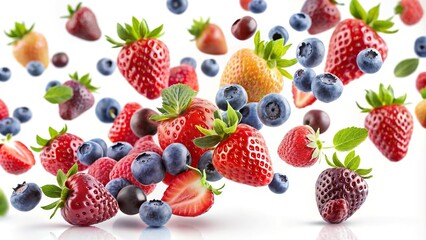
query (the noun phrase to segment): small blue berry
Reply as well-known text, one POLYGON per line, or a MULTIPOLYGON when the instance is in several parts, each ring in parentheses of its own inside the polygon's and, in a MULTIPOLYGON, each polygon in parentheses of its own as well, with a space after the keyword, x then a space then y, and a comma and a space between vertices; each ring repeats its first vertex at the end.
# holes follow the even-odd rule
POLYGON ((118 101, 112 98, 107 97, 100 100, 99 100, 97 104, 96 103, 95 112, 97 117, 101 122, 106 123, 112 123, 121 111, 121 107, 118 101))
POLYGON ((259 130, 263 127, 263 123, 260 120, 257 114, 257 104, 259 103, 253 102, 251 103, 249 103, 246 105, 239 111, 242 115, 242 117, 240 123, 243 123, 253 127, 259 130))
POLYGON ((99 138, 95 138, 90 140, 88 140, 96 143, 98 143, 100 145, 103 151, 103 155, 101 156, 106 156, 107 154, 107 145, 105 141, 103 139, 99 138))
POLYGON ((133 148, 133 146, 127 142, 123 142, 117 142, 107 148, 107 152, 106 156, 115 160, 118 161, 129 153, 133 148))
POLYGON ((291 111, 290 105, 286 99, 280 94, 272 93, 265 96, 258 102, 257 109, 257 114, 260 120, 263 124, 268 126, 275 127, 280 125, 284 123, 289 118, 291 111))
POLYGON ((287 30, 284 27, 280 26, 276 26, 271 29, 270 30, 268 36, 270 40, 274 40, 274 41, 279 39, 284 38, 284 45, 288 42, 289 38, 289 34, 287 30))
POLYGON ((112 60, 108 58, 101 58, 97 63, 97 70, 103 75, 107 76, 111 75, 114 71, 116 67, 116 63, 112 60))
POLYGON ((27 65, 26 67, 29 74, 34 77, 39 76, 43 73, 45 69, 43 64, 37 61, 30 61, 27 65))
POLYGON ((304 68, 306 69, 300 69, 295 72, 294 77, 294 81, 293 79, 296 88, 301 91, 304 92, 310 92, 311 90, 311 86, 312 82, 316 75, 316 74, 313 69, 308 68, 304 68))
POLYGON ((312 92, 315 97, 320 101, 328 103, 334 101, 340 97, 343 91, 343 84, 341 80, 336 76, 330 73, 323 73, 325 74, 320 74, 315 77, 312 83, 312 92))
POLYGON ((192 161, 192 158, 190 153, 187 148, 183 144, 179 143, 172 143, 165 148, 162 155, 163 163, 165 167, 166 171, 172 175, 178 175, 178 174, 187 170, 187 165, 190 165, 192 161))
POLYGON ((23 184, 18 184, 17 188, 13 188, 13 192, 10 198, 10 202, 13 207, 18 210, 26 212, 31 210, 35 208, 41 200, 42 194, 40 187, 37 184, 33 183, 29 183, 23 182, 23 184))
POLYGON ((304 31, 310 28, 312 21, 310 17, 310 16, 305 13, 301 12, 302 13, 297 13, 292 15, 290 18, 289 23, 292 28, 297 31, 304 31))
POLYGON ((161 200, 151 200, 143 203, 140 208, 139 213, 140 217, 144 223, 152 227, 160 227, 164 225, 168 222, 171 217, 172 213, 172 210, 170 206, 165 202, 161 200))
POLYGON ((18 134, 19 133, 21 129, 21 125, 19 120, 13 117, 8 117, 1 120, 0 121, 0 134, 4 135, 5 136, 10 133, 10 134, 14 135, 13 136, 18 134))
POLYGON ((194 67, 194 69, 196 68, 197 64, 196 60, 194 58, 190 57, 186 57, 182 59, 181 59, 180 63, 181 65, 184 64, 190 65, 194 67))
POLYGON ((426 36, 421 36, 416 39, 414 49, 416 54, 420 57, 426 57, 426 36))
POLYGON ((268 186, 271 191, 278 194, 282 194, 282 193, 286 192, 289 186, 289 182, 287 176, 279 173, 275 173, 272 180, 268 186))
POLYGON ((129 181, 124 178, 117 178, 110 180, 105 186, 105 187, 111 194, 114 198, 117 198, 117 196, 120 190, 125 187, 132 184, 129 181))
POLYGON ((217 181, 223 178, 223 176, 219 173, 217 171, 212 163, 213 151, 214 150, 210 150, 208 151, 207 151, 200 157, 198 165, 198 168, 202 173, 205 169, 206 177, 207 181, 213 181, 211 182, 217 181))
POLYGON ((1 67, 3 68, 0 68, 0 82, 5 82, 9 80, 11 76, 11 72, 9 68, 5 67, 1 67))
POLYGON ((95 162, 99 158, 103 157, 103 150, 101 146, 98 143, 90 141, 87 141, 80 145, 77 151, 77 157, 79 161, 83 164, 88 166, 95 162))
POLYGON ((267 4, 265 0, 254 0, 250 2, 249 6, 249 10, 253 13, 260 14, 258 13, 263 13, 266 9, 267 8, 267 4))
POLYGON ((296 53, 296 57, 298 61, 303 67, 308 68, 313 68, 319 65, 320 65, 323 60, 325 53, 325 49, 324 45, 322 41, 316 38, 308 38, 303 41, 298 45, 296 53))
POLYGON ((165 168, 163 164, 162 159, 160 155, 154 152, 148 152, 150 151, 139 154, 134 160, 131 165, 131 170, 132 174, 137 181, 142 184, 145 185, 155 184, 158 183, 164 179, 166 172, 165 168))
POLYGON ((204 74, 210 77, 213 77, 217 75, 219 71, 219 66, 215 59, 207 59, 202 62, 201 69, 204 74))
POLYGON ((31 110, 27 107, 17 107, 13 112, 13 117, 17 119, 22 123, 24 123, 28 121, 32 118, 32 114, 31 110))
POLYGON ((170 12, 174 13, 175 14, 181 14, 186 11, 186 10, 188 6, 188 1, 186 0, 167 0, 167 6, 170 12))
POLYGON ((45 91, 48 91, 50 88, 61 85, 61 82, 57 80, 52 80, 50 81, 49 81, 45 88, 45 91))
POLYGON ((245 106, 247 104, 248 98, 246 90, 240 85, 236 84, 232 84, 221 87, 217 92, 215 100, 218 107, 220 109, 224 111, 227 111, 228 107, 228 103, 231 105, 234 110, 238 110, 245 106))
POLYGON ((383 61, 380 53, 375 49, 371 48, 368 48, 363 50, 357 55, 357 59, 356 59, 359 69, 365 73, 371 74, 379 71, 383 63, 383 61))

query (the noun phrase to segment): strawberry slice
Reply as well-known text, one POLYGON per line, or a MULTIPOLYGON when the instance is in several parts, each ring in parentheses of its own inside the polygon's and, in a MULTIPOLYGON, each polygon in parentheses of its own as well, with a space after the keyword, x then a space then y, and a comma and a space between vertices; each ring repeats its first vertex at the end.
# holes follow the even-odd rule
POLYGON ((299 90, 295 87, 294 83, 292 83, 292 91, 294 103, 297 108, 303 108, 312 104, 316 101, 316 99, 312 92, 303 92, 299 90))
POLYGON ((7 172, 11 174, 21 174, 28 171, 35 163, 35 159, 33 154, 22 142, 16 141, 11 141, 12 134, 11 136, 9 133, 4 141, 0 143, 0 164, 4 169, 7 172))
POLYGON ((168 203, 172 209, 172 214, 180 216, 187 216, 194 217, 202 214, 208 211, 214 203, 214 195, 218 195, 222 192, 220 191, 224 186, 218 189, 214 189, 206 180, 206 176, 197 169, 187 166, 191 169, 176 176, 165 191, 162 200, 168 203))

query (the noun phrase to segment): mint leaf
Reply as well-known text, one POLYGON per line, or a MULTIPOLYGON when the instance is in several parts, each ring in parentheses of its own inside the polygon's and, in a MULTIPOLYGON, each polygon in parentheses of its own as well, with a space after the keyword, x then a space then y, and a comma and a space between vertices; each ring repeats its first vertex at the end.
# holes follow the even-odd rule
POLYGON ((397 77, 404 77, 408 76, 414 72, 417 68, 419 64, 419 59, 417 58, 414 58, 410 59, 406 59, 397 64, 397 65, 394 70, 394 75, 397 77))
POLYGON ((44 98, 51 103, 56 104, 62 103, 67 101, 72 98, 73 94, 73 90, 70 87, 66 86, 61 85, 50 88, 46 93, 45 92, 44 98))
POLYGON ((340 130, 336 133, 333 139, 333 143, 336 150, 339 151, 349 151, 355 148, 356 147, 366 139, 368 135, 368 130, 364 128, 351 127, 340 130))

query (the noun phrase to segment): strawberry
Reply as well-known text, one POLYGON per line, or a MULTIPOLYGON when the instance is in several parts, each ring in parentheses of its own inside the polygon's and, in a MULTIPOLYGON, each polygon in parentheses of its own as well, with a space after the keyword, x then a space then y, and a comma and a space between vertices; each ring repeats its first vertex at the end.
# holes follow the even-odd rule
POLYGON ((369 90, 366 91, 366 99, 372 108, 363 108, 357 103, 358 107, 364 112, 369 112, 364 123, 365 127, 369 130, 369 138, 382 154, 391 161, 400 161, 406 155, 413 131, 413 117, 404 105, 406 95, 396 98, 394 96, 392 87, 385 88, 382 83, 380 84, 379 93, 369 90))
POLYGON ((274 174, 268 149, 265 141, 262 135, 257 129, 245 124, 238 124, 241 116, 237 114, 233 108, 228 104, 228 110, 227 112, 228 118, 225 123, 221 118, 220 114, 215 114, 216 118, 214 122, 214 130, 206 129, 200 126, 196 126, 205 136, 194 140, 195 144, 200 147, 212 147, 216 146, 213 153, 212 162, 217 171, 224 177, 236 182, 246 184, 252 186, 266 186, 271 182, 274 174))
POLYGON ((40 188, 47 197, 60 199, 50 204, 41 208, 48 210, 54 209, 54 211, 50 218, 52 218, 58 209, 61 209, 61 213, 64 219, 69 223, 73 225, 83 226, 87 226, 99 223, 107 220, 115 216, 118 211, 118 204, 115 199, 102 184, 91 175, 84 173, 78 173, 78 167, 75 163, 66 174, 61 170, 58 171, 57 178, 58 186, 54 185, 45 185, 40 188))
POLYGON ((423 15, 423 8, 419 0, 401 0, 395 8, 395 14, 400 16, 401 21, 406 25, 410 26, 413 25, 417 24, 422 19, 423 15))
POLYGON ((107 157, 104 157, 97 159, 93 164, 88 167, 88 174, 92 175, 94 177, 101 183, 105 186, 110 180, 109 175, 113 168, 117 162, 117 161, 111 158, 107 157))
POLYGON ((296 59, 287 60, 282 58, 291 45, 284 45, 284 39, 282 38, 275 41, 264 42, 260 40, 260 34, 258 31, 254 38, 255 48, 254 50, 245 48, 238 51, 232 55, 225 68, 221 77, 220 85, 223 86, 231 84, 238 84, 244 87, 247 92, 249 102, 257 102, 264 96, 271 93, 281 93, 283 86, 283 76, 292 79, 292 75, 283 68, 291 66, 297 63, 296 59))
POLYGON ((66 30, 72 35, 81 39, 89 41, 93 41, 98 40, 101 36, 101 31, 99 27, 97 22, 96 17, 92 10, 86 7, 81 7, 81 3, 79 3, 74 10, 72 6, 68 5, 69 16, 62 17, 68 19, 66 25, 66 30))
POLYGON ((135 135, 131 129, 130 125, 130 121, 133 114, 143 106, 135 102, 130 102, 125 105, 116 118, 113 123, 109 131, 108 136, 111 142, 117 142, 122 141, 130 143, 132 146, 140 138, 135 135))
POLYGON ((50 139, 44 139, 37 135, 36 140, 40 147, 31 147, 32 150, 36 152, 40 152, 40 159, 41 163, 45 170, 53 175, 57 174, 58 170, 67 171, 76 163, 78 163, 78 168, 82 171, 88 167, 79 162, 77 156, 77 152, 79 147, 84 141, 79 137, 73 134, 67 132, 67 127, 66 124, 60 132, 50 127, 49 128, 50 139))
POLYGON ((15 29, 10 30, 10 32, 5 34, 13 40, 9 45, 13 45, 13 54, 16 60, 25 68, 30 61, 37 61, 43 64, 46 69, 49 63, 48 44, 46 38, 41 33, 33 32, 34 24, 28 29, 26 28, 25 23, 21 23, 15 22, 15 29))
POLYGON ((333 156, 333 162, 330 162, 328 158, 326 158, 327 163, 332 167, 325 170, 320 174, 316 182, 316 193, 315 191, 317 206, 319 211, 324 220, 331 223, 339 223, 351 217, 361 206, 366 200, 368 193, 368 186, 365 180, 372 177, 370 174, 373 169, 358 169, 360 162, 360 157, 356 155, 354 151, 351 151, 346 157, 344 163, 339 160, 336 153, 333 156))
POLYGON ((207 100, 198 98, 195 98, 196 92, 188 86, 183 84, 175 84, 168 88, 164 89, 161 95, 163 100, 162 107, 158 109, 163 115, 154 115, 150 118, 159 121, 157 133, 160 147, 164 149, 169 145, 173 143, 181 143, 186 146, 191 155, 192 159, 191 166, 198 167, 198 162, 201 155, 209 149, 199 148, 193 142, 193 140, 204 135, 196 129, 196 125, 209 129, 213 129, 214 113, 217 109, 214 104, 207 100))
POLYGON ((210 23, 210 19, 207 19, 205 22, 201 17, 199 21, 193 19, 193 23, 192 27, 188 30, 190 34, 194 36, 194 40, 196 41, 196 45, 198 49, 202 52, 207 54, 218 55, 222 55, 227 53, 227 46, 224 34, 220 27, 216 24, 210 23))
MULTIPOLYGON (((420 93, 422 90, 425 91, 426 91, 426 90, 423 90, 424 89, 426 88, 426 72, 423 72, 419 74, 416 79, 416 88, 420 93)), ((1 101, 0 103, 1 105, 1 101)), ((1 110, 1 106, 0 108, 1 110)), ((1 120, 1 116, 0 118, 1 120)))
POLYGON ((18 175, 27 172, 35 163, 35 159, 33 153, 28 149, 26 145, 19 141, 11 141, 12 134, 8 134, 5 139, 0 142, 0 164, 7 173, 18 175))
POLYGON ((7 106, 4 101, 0 99, 0 120, 1 120, 5 118, 9 117, 9 111, 7 106))
POLYGON ((249 11, 249 7, 250 3, 254 0, 240 0, 240 4, 243 9, 247 11, 249 11))
POLYGON ((132 22, 132 26, 126 24, 126 28, 119 24, 117 26, 117 30, 119 37, 126 43, 120 43, 107 36, 107 40, 116 47, 122 47, 117 60, 117 65, 120 72, 129 83, 141 94, 150 99, 155 99, 159 97, 162 90, 168 86, 170 60, 169 51, 166 45, 157 38, 162 35, 163 24, 150 32, 146 20, 138 21, 134 16, 132 22))
POLYGON ((179 216, 194 217, 206 213, 212 206, 214 202, 214 195, 219 195, 222 188, 214 189, 206 180, 206 176, 197 169, 191 167, 188 171, 181 173, 175 177, 165 191, 162 198, 163 201, 168 203, 172 209, 172 213, 179 216))
POLYGON ((153 137, 151 135, 147 135, 143 137, 138 139, 135 143, 134 146, 130 152, 128 153, 129 155, 135 153, 139 154, 147 151, 154 152, 162 156, 163 150, 162 148, 157 145, 154 141, 153 137))
POLYGON ((306 0, 302 7, 301 12, 303 12, 310 16, 312 23, 308 31, 311 34, 318 34, 328 30, 334 27, 339 23, 341 19, 341 15, 337 5, 344 5, 339 3, 335 0, 306 0))
POLYGON ((316 101, 316 99, 312 92, 303 92, 299 90, 295 87, 294 82, 292 82, 292 91, 293 99, 294 103, 297 108, 303 108, 312 104, 316 101))
POLYGON ((133 160, 140 154, 138 153, 132 153, 134 154, 129 154, 118 161, 113 168, 109 174, 110 180, 117 178, 124 178, 130 182, 134 185, 139 187, 144 190, 145 194, 147 195, 154 191, 156 184, 147 185, 143 185, 138 182, 133 175, 131 171, 131 167, 133 160))
MULTIPOLYGON (((415 108, 415 113, 416 117, 423 128, 426 128, 426 99, 424 99, 418 103, 415 108)), ((425 95, 424 97, 426 97, 425 95)))
POLYGON ((194 91, 198 92, 199 91, 199 87, 197 75, 195 69, 191 66, 186 64, 182 64, 182 65, 177 66, 170 69, 169 83, 169 86, 179 83, 185 84, 191 87, 194 91))

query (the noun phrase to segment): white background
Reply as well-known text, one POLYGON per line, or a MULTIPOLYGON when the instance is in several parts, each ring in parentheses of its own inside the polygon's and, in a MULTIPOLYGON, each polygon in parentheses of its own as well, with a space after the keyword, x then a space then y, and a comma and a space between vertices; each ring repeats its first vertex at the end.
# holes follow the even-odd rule
MULTIPOLYGON (((341 128, 352 126, 362 127, 365 116, 355 105, 355 100, 365 106, 364 89, 378 89, 379 83, 392 84, 397 95, 408 93, 408 108, 413 114, 415 106, 421 99, 415 88, 415 77, 421 71, 425 71, 425 63, 422 59, 418 71, 410 77, 398 79, 393 76, 393 67, 402 59, 416 57, 413 48, 415 38, 425 34, 426 19, 414 27, 405 27, 396 16, 395 27, 401 30, 393 35, 381 34, 388 44, 389 52, 388 58, 378 74, 363 77, 349 84, 338 101, 328 104, 317 103, 305 109, 297 109, 292 105, 292 115, 285 124, 277 128, 264 127, 261 131, 267 141, 276 172, 288 174, 290 182, 290 189, 284 195, 275 195, 266 188, 254 188, 223 180, 213 185, 226 184, 223 194, 216 197, 214 206, 205 214, 196 218, 173 217, 163 229, 147 229, 138 216, 127 216, 121 213, 114 218, 90 228, 72 228, 58 215, 49 221, 50 214, 40 209, 25 213, 10 209, 6 218, 0 218, 1 239, 170 239, 204 240, 215 239, 372 239, 426 239, 426 207, 426 164, 424 158, 426 132, 415 119, 414 131, 407 157, 398 163, 391 162, 382 156, 368 139, 357 150, 362 159, 361 168, 373 167, 373 178, 368 180, 370 194, 362 208, 343 224, 331 225, 324 223, 318 212, 315 201, 315 182, 321 171, 327 168, 325 161, 303 169, 291 167, 280 160, 276 152, 281 139, 288 130, 302 123, 303 115, 310 109, 316 108, 325 110, 331 116, 331 127, 321 138, 330 144, 333 134, 341 128)), ((0 66, 8 66, 12 72, 12 80, 0 84, 0 98, 6 102, 12 112, 15 107, 28 106, 33 112, 33 120, 22 125, 22 131, 15 137, 29 146, 36 144, 35 136, 48 137, 48 125, 60 130, 66 122, 71 132, 87 140, 98 136, 106 140, 110 125, 99 122, 93 108, 75 120, 65 122, 59 117, 57 106, 50 104, 42 98, 47 82, 56 78, 62 82, 68 80, 67 74, 77 71, 81 74, 91 73, 94 85, 101 87, 95 95, 96 100, 106 97, 115 97, 123 107, 126 102, 135 101, 146 107, 160 107, 160 100, 150 101, 138 94, 117 71, 107 78, 96 71, 96 62, 103 57, 116 58, 119 50, 114 48, 103 38, 95 42, 87 42, 71 36, 65 30, 65 20, 58 18, 67 14, 66 4, 77 5, 78 1, 61 1, 47 0, 31 1, 15 0, 2 3, 0 18, 0 31, 8 31, 16 20, 27 24, 36 23, 35 31, 45 34, 49 44, 49 55, 62 51, 69 55, 70 61, 66 68, 60 70, 51 65, 41 77, 32 77, 12 57, 12 47, 6 45, 9 41, 5 35, 0 34, 0 66)), ((240 8, 238 0, 224 1, 191 0, 186 12, 181 15, 175 15, 168 11, 165 0, 124 0, 119 1, 87 1, 83 3, 96 13, 102 33, 118 39, 116 32, 116 23, 130 23, 132 16, 146 19, 152 28, 164 23, 165 35, 161 38, 170 49, 172 67, 176 66, 182 57, 191 56, 197 59, 200 88, 199 96, 213 100, 219 84, 220 72, 214 79, 203 75, 199 67, 204 59, 213 57, 198 51, 187 30, 191 26, 193 18, 210 17, 212 22, 221 26, 226 36, 229 49, 228 54, 214 58, 218 61, 222 70, 232 53, 243 47, 252 47, 252 39, 245 41, 236 40, 229 31, 235 19, 251 14, 257 21, 263 39, 267 38, 268 30, 276 25, 283 25, 291 33, 289 42, 295 45, 310 35, 293 31, 287 22, 291 14, 301 10, 303 0, 267 0, 268 8, 263 14, 254 15, 240 8)), ((18 183, 25 181, 42 185, 55 182, 55 178, 43 170, 36 153, 37 164, 28 172, 19 176, 12 176, 0 169, 0 186, 9 197, 13 187, 18 183)), ((381 19, 385 19, 394 14, 392 10, 397 1, 382 1, 381 19)), ((285 79, 283 95, 292 103, 291 82, 285 79)), ((161 198, 165 186, 160 184, 150 198, 161 198)), ((347 5, 340 8, 344 19, 349 17, 349 1, 342 1, 347 5)), ((332 31, 317 35, 327 46, 332 31)), ((368 1, 360 0, 368 8, 379 3, 379 0, 368 1)), ((288 53, 288 58, 294 58, 294 45, 288 53)), ((50 199, 44 197, 39 205, 50 203, 50 199)), ((288 70, 292 73, 301 66, 297 65, 288 70)), ((323 64, 314 70, 319 74, 323 68, 323 64)), ((421 3, 426 7, 426 0, 421 3)))

